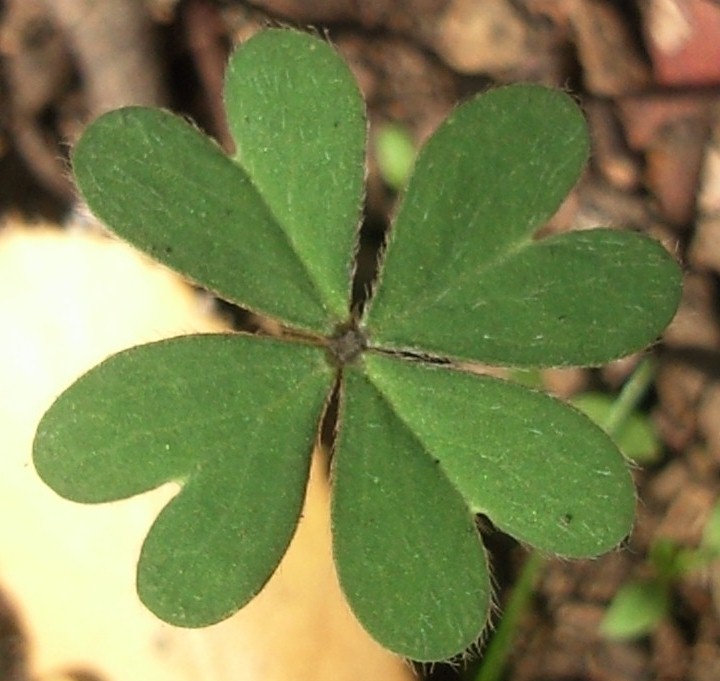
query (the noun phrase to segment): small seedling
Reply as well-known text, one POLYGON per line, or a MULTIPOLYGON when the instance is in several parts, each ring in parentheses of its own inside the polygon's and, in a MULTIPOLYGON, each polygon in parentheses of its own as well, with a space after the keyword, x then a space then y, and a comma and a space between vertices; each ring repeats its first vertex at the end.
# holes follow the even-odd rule
POLYGON ((73 169, 79 189, 94 213, 124 239, 223 298, 279 320, 286 331, 279 339, 237 334, 187 336, 133 348, 113 356, 79 379, 50 407, 38 427, 33 458, 41 477, 62 496, 87 503, 122 499, 173 481, 180 489, 151 527, 139 557, 137 584, 141 600, 163 620, 194 628, 225 619, 255 596, 275 570, 297 526, 321 416, 336 385, 340 393, 331 473, 333 553, 341 585, 356 616, 369 633, 390 650, 417 660, 447 659, 472 645, 485 625, 491 596, 488 561, 475 521, 479 513, 519 540, 551 554, 590 557, 612 548, 630 531, 635 492, 625 462, 609 438, 584 415, 554 398, 518 385, 458 369, 460 360, 516 366, 599 364, 643 347, 657 337, 673 315, 679 296, 680 270, 659 244, 635 233, 605 229, 562 234, 535 241, 533 234, 552 216, 582 170, 588 151, 586 125, 574 101, 559 91, 528 85, 495 89, 458 107, 421 151, 394 221, 374 296, 361 312, 349 300, 364 181, 365 118, 363 101, 348 69, 329 45, 304 33, 271 29, 249 40, 230 59, 225 82, 225 105, 236 148, 232 157, 183 119, 161 110, 133 107, 107 113, 89 127, 73 152, 73 169))
POLYGON ((602 393, 588 392, 579 394, 572 399, 572 403, 601 427, 611 436, 626 457, 639 464, 649 464, 657 461, 660 454, 660 441, 647 415, 637 407, 652 383, 655 371, 650 358, 646 357, 637 366, 617 397, 602 393))
MULTIPOLYGON (((617 434, 613 438, 621 451, 627 458, 640 465, 648 465, 658 461, 660 454, 661 444, 658 436, 652 425, 649 416, 639 410, 635 410, 627 416, 626 420, 617 429, 617 434)), ((576 396, 571 400, 573 405, 587 415, 596 423, 603 426, 611 414, 614 403, 613 396, 605 393, 593 392, 586 392, 576 396)))
POLYGON ((682 547, 670 539, 658 539, 651 545, 648 557, 649 577, 626 583, 618 591, 611 603, 600 626, 600 630, 607 638, 621 640, 637 638, 649 634, 670 614, 673 588, 677 581, 692 571, 709 566, 720 558, 720 503, 714 507, 704 531, 702 541, 697 548, 682 547))
POLYGON ((380 175, 386 184, 394 191, 400 191, 405 184, 410 173, 416 154, 414 142, 407 129, 396 123, 385 123, 378 132, 375 146, 378 168, 380 175))

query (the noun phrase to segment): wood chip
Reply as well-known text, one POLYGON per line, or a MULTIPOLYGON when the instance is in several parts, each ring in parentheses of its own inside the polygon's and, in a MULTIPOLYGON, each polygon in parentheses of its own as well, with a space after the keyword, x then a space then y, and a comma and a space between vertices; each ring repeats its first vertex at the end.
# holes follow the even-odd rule
POLYGON ((639 4, 645 18, 644 26, 655 79, 658 84, 671 86, 712 86, 720 83, 720 7, 710 0, 647 0, 639 4))
POLYGON ((637 91, 646 87, 651 81, 650 70, 638 47, 637 42, 629 27, 627 20, 620 12, 615 4, 593 0, 566 0, 571 24, 579 56, 583 69, 583 77, 586 88, 593 94, 603 96, 617 96, 637 91))

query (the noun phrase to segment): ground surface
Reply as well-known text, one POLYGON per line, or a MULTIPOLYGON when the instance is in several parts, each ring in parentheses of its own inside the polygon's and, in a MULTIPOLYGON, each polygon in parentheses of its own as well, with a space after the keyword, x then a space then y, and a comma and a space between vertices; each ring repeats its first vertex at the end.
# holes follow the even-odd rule
MULTIPOLYGON (((230 46, 268 24, 311 25, 328 35, 351 65, 368 102, 371 127, 368 221, 377 231, 387 223, 393 197, 377 176, 372 143, 374 130, 386 120, 404 124, 419 144, 458 101, 494 83, 533 81, 565 87, 579 96, 590 123, 594 149, 588 173, 554 221, 559 229, 609 223, 647 232, 662 240, 686 268, 686 288, 680 314, 654 352, 658 368, 654 391, 643 404, 663 442, 658 460, 636 470, 639 494, 637 527, 626 549, 588 563, 547 562, 513 650, 505 678, 515 681, 635 681, 645 679, 708 681, 720 678, 720 569, 716 566, 691 573, 674 584, 671 613, 650 636, 624 643, 609 643, 598 634, 598 624, 611 597, 625 581, 648 574, 647 550, 658 537, 670 538, 685 547, 697 546, 720 486, 720 327, 717 292, 720 252, 720 5, 710 0, 638 0, 628 3, 596 0, 335 0, 173 1, 6 0, 0 4, 0 217, 4 221, 63 220, 75 201, 63 158, 87 119, 107 109, 130 103, 159 103, 188 114, 222 141, 227 140, 218 98, 219 79, 230 46)), ((22 603, 0 605, 0 679, 26 679, 22 603)), ((546 386, 565 396, 592 386, 615 392, 633 369, 635 358, 597 371, 548 372, 546 386)), ((497 574, 503 601, 522 562, 523 550, 498 540, 497 574)), ((463 678, 442 665, 431 673, 434 679, 463 678)))

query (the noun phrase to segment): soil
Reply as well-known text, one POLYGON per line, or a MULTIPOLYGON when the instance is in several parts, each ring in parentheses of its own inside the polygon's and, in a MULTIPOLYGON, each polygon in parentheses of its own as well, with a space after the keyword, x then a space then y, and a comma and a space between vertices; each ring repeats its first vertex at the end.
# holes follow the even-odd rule
MULTIPOLYGON (((684 575, 673 586, 671 612, 651 635, 627 642, 608 642, 597 627, 615 591, 628 580, 649 574, 648 549, 657 538, 668 538, 687 548, 697 547, 720 487, 720 326, 718 296, 720 265, 720 4, 711 0, 410 0, 249 0, 94 0, 5 0, 0 6, 0 218, 22 216, 26 220, 60 220, 72 210, 75 202, 66 156, 86 121, 105 110, 132 103, 164 105, 189 116, 228 147, 219 91, 223 67, 231 46, 267 25, 299 25, 328 36, 352 67, 368 104, 370 132, 366 234, 375 240, 389 222, 394 196, 378 175, 373 146, 374 132, 382 122, 400 122, 420 144, 457 102, 499 82, 532 81, 565 88, 578 98, 590 123, 593 149, 588 171, 554 220, 551 229, 581 228, 606 223, 653 234, 678 258, 686 272, 685 293, 679 313, 665 335, 651 350, 657 360, 656 384, 642 406, 657 428, 663 445, 656 461, 635 469, 639 500, 637 525, 626 546, 594 561, 547 561, 512 650, 505 678, 514 681, 676 681, 713 681, 720 678, 720 567, 716 565, 684 575)), ((617 391, 638 361, 631 358, 600 369, 546 372, 546 388, 565 396, 590 388, 617 391)), ((26 653, 20 615, 0 601, 0 681, 23 680, 26 653)), ((506 599, 525 557, 524 549, 501 537, 492 538, 500 604, 506 599)), ((438 665, 423 673, 434 680, 470 679, 472 672, 457 665, 438 665)))

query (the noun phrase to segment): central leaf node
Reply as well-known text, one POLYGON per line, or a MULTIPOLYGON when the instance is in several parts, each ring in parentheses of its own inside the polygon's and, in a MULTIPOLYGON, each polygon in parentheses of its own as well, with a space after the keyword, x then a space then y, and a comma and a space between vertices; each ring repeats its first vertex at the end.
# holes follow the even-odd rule
POLYGON ((367 348, 367 338, 365 333, 353 322, 340 325, 332 336, 328 338, 328 348, 331 360, 335 364, 339 366, 354 362, 362 353, 367 348))

